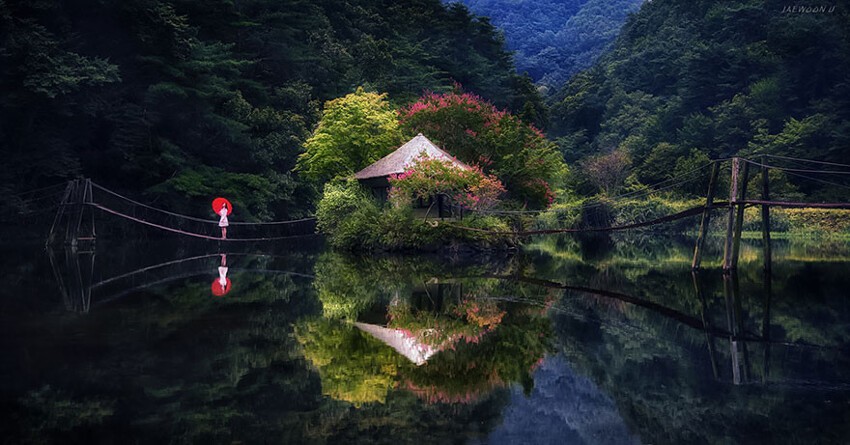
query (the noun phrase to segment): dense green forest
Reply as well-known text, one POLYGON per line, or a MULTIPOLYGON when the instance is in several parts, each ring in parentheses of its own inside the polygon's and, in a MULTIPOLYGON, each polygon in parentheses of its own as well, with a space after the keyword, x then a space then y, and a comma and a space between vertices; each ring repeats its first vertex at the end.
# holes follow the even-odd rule
POLYGON ((362 87, 385 92, 402 103, 426 91, 449 91, 456 82, 506 108, 519 110, 544 106, 529 78, 517 75, 499 33, 488 21, 475 18, 461 5, 444 5, 438 0, 396 1, 382 0, 250 0, 246 1, 130 0, 121 2, 48 0, 35 2, 0 0, 0 144, 6 164, 0 173, 0 188, 7 197, 17 192, 79 176, 91 177, 107 186, 184 213, 204 212, 209 196, 224 193, 240 205, 244 219, 265 219, 309 213, 316 188, 291 171, 318 118, 322 103, 362 87))
POLYGON ((639 8, 644 0, 451 0, 466 4, 474 13, 489 17, 496 26, 503 30, 508 47, 515 52, 515 59, 518 70, 529 74, 536 82, 547 90, 556 90, 578 72, 590 67, 617 36, 628 15, 639 8))
MULTIPOLYGON (((654 0, 643 5, 640 11, 628 20, 613 49, 591 68, 575 76, 554 99, 549 137, 557 137, 568 164, 593 155, 615 153, 609 161, 624 164, 642 184, 655 183, 709 159, 766 153, 850 164, 850 23, 850 10, 845 6, 830 7, 820 12, 800 13, 784 12, 781 2, 740 0, 723 2, 654 0)), ((793 175, 782 192, 830 200, 846 194, 846 176, 818 177, 845 186, 834 186, 793 175)))
MULTIPOLYGON (((118 3, 93 0, 31 2, 0 0, 0 148, 6 163, 0 174, 3 205, 15 209, 15 193, 77 177, 90 177, 108 187, 185 214, 205 215, 208 198, 222 193, 235 201, 244 220, 266 220, 312 214, 322 183, 302 178, 295 163, 320 120, 322 105, 358 90, 387 94, 392 109, 403 109, 425 93, 470 92, 542 129, 557 143, 571 174, 559 194, 568 198, 657 183, 709 160, 737 154, 768 153, 850 163, 850 12, 844 5, 813 13, 786 13, 779 2, 753 0, 677 2, 666 0, 647 2, 631 15, 612 44, 620 20, 641 2, 545 2, 465 1, 478 12, 488 10, 493 19, 474 16, 464 4, 427 0, 396 2, 385 0, 250 0, 246 1, 132 0, 118 3), (535 78, 565 79, 573 69, 590 63, 604 47, 611 48, 589 68, 571 77, 545 104, 529 76, 516 74, 514 60, 494 23, 500 23, 509 41, 516 32, 524 37, 515 56, 520 69, 527 68, 530 55, 548 72, 529 70, 535 78), (600 171, 616 172, 600 182, 600 171)), ((779 176, 777 194, 833 199, 843 190, 845 175, 829 185, 792 175, 779 176)), ((694 184, 685 194, 701 195, 705 184, 694 184)))

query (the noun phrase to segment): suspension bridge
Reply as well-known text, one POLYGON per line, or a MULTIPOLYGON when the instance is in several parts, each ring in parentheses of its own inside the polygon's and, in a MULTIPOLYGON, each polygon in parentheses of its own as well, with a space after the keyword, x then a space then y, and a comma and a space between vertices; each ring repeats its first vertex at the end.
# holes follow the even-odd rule
MULTIPOLYGON (((670 214, 617 224, 604 221, 602 225, 506 231, 494 231, 451 224, 455 228, 483 233, 522 236, 574 233, 613 232, 649 228, 700 215, 699 227, 692 263, 692 270, 700 269, 713 210, 726 211, 725 237, 723 259, 723 270, 728 272, 737 268, 744 221, 744 210, 749 207, 760 207, 765 270, 771 269, 771 230, 770 207, 785 208, 811 209, 850 210, 850 201, 830 202, 809 202, 771 199, 770 186, 770 171, 777 171, 783 174, 836 189, 850 190, 850 184, 833 180, 836 176, 842 178, 850 177, 850 165, 838 163, 775 155, 759 155, 754 159, 740 157, 712 160, 706 164, 643 189, 609 198, 609 202, 644 199, 661 192, 674 190, 691 183, 705 180, 708 174, 708 185, 703 204, 670 214), (720 182, 720 172, 729 170, 729 195, 726 201, 717 200, 720 182), (761 179, 760 190, 753 194, 749 189, 756 168, 761 179), (780 165, 790 163, 795 166, 780 165)), ((467 212, 495 215, 541 214, 550 210, 480 210, 462 208, 467 212)), ((606 205, 598 203, 589 205, 580 204, 582 211, 606 205)), ((568 207, 556 210, 561 212, 573 210, 568 207)))
POLYGON ((233 221, 228 225, 237 227, 241 237, 224 238, 213 234, 219 229, 218 220, 210 220, 177 213, 137 201, 101 186, 88 179, 77 179, 67 183, 47 238, 48 246, 59 239, 64 239, 66 244, 75 245, 82 241, 92 241, 96 238, 95 211, 145 226, 186 237, 223 242, 267 242, 314 235, 316 217, 312 217, 290 220, 266 222, 245 222, 233 221))
MULTIPOLYGON (((692 264, 694 270, 700 269, 712 215, 716 211, 724 211, 726 221, 722 268, 727 271, 737 268, 745 208, 760 207, 765 269, 770 267, 771 208, 796 208, 850 210, 850 201, 825 202, 772 199, 770 172, 775 171, 797 182, 843 191, 850 190, 850 165, 840 163, 772 155, 756 155, 750 158, 740 157, 715 160, 645 188, 608 198, 608 202, 634 201, 708 182, 703 204, 665 215, 650 214, 630 221, 614 222, 605 219, 594 225, 582 224, 578 226, 530 229, 523 226, 511 231, 488 231, 446 221, 440 223, 463 230, 521 237, 569 233, 594 233, 656 228, 685 218, 700 217, 692 264), (721 188, 728 188, 728 199, 718 199, 721 188), (721 180, 721 172, 729 177, 721 180), (754 181, 759 175, 762 181, 754 181)), ((39 218, 48 212, 55 212, 47 239, 48 246, 60 240, 75 247, 79 242, 94 241, 96 237, 96 213, 183 237, 228 243, 249 242, 261 243, 314 235, 316 224, 316 217, 270 222, 230 222, 236 237, 223 238, 217 235, 218 221, 181 214, 127 197, 86 179, 76 179, 65 184, 36 190, 9 197, 18 211, 17 219, 39 218)), ((505 216, 563 212, 571 210, 562 206, 555 210, 481 210, 462 208, 462 212, 505 216)), ((575 204, 584 212, 607 204, 575 204)))

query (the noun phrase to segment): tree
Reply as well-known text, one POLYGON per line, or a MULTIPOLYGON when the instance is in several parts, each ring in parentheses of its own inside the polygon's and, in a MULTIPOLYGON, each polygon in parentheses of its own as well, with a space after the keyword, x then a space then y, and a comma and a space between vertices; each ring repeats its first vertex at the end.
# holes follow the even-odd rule
POLYGON ((582 168, 584 173, 592 183, 600 189, 602 193, 609 196, 615 193, 623 184, 628 175, 628 171, 631 161, 627 153, 623 149, 618 149, 608 154, 595 156, 588 159, 582 162, 582 168))
MULTIPOLYGON (((840 8, 825 14, 764 14, 765 3, 736 0, 725 2, 677 2, 669 0, 655 0, 644 4, 626 23, 612 48, 591 68, 572 78, 554 98, 550 116, 550 132, 562 140, 565 153, 606 153, 614 147, 627 148, 640 181, 654 182, 670 175, 682 157, 697 161, 693 148, 714 159, 754 153, 780 154, 850 164, 847 133, 850 128, 850 86, 845 77, 850 67, 850 33, 846 32, 850 11, 840 8)), ((791 181, 810 197, 840 194, 840 187, 792 176, 791 181)))
POLYGON ((350 175, 371 164, 389 153, 402 142, 402 135, 399 129, 397 115, 386 99, 386 94, 369 93, 358 87, 355 93, 327 102, 317 129, 305 144, 305 151, 298 159, 297 169, 312 179, 322 182, 339 177, 350 175))
POLYGON ((495 175, 504 185, 510 199, 519 204, 539 208, 548 206, 554 198, 553 190, 567 169, 562 157, 556 147, 540 130, 477 96, 469 93, 452 92, 444 94, 429 93, 400 111, 402 126, 408 132, 421 132, 434 140, 446 150, 467 163, 480 165, 485 173, 495 175))

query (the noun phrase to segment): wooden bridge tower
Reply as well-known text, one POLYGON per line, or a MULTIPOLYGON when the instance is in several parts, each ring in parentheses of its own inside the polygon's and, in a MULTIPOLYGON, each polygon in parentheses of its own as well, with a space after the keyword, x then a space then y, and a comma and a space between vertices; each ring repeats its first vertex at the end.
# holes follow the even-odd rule
POLYGON ((62 237, 64 244, 76 249, 80 242, 94 243, 96 236, 94 209, 89 205, 93 202, 91 179, 76 179, 68 182, 67 186, 46 240, 46 246, 50 246, 56 241, 58 237, 62 237))

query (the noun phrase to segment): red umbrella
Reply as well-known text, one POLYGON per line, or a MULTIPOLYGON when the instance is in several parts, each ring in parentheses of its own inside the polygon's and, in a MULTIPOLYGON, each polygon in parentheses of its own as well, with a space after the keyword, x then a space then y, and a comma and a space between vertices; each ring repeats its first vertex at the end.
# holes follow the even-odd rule
POLYGON ((224 287, 221 286, 219 279, 215 279, 212 283, 211 287, 211 291, 213 295, 218 297, 223 296, 228 293, 231 289, 231 280, 228 278, 226 278, 226 283, 224 287))
POLYGON ((228 215, 232 214, 233 207, 231 203, 226 198, 220 197, 216 197, 212 202, 212 208, 215 214, 219 213, 223 205, 225 204, 227 205, 228 215))

